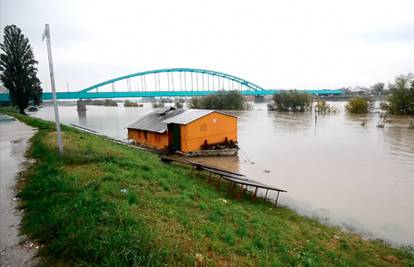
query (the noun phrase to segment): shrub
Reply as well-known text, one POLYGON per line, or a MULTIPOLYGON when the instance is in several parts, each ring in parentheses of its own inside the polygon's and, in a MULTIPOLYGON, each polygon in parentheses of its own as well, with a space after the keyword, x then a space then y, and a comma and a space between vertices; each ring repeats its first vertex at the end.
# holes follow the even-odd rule
POLYGON ((369 109, 369 101, 361 97, 355 97, 350 100, 346 106, 346 110, 350 113, 367 113, 369 109))
POLYGON ((124 105, 124 107, 138 107, 138 103, 129 101, 130 100, 125 100, 124 105))
POLYGON ((339 110, 336 107, 325 102, 327 101, 324 100, 318 100, 315 107, 316 111, 320 112, 321 113, 335 113, 339 110))
POLYGON ((90 105, 107 106, 118 106, 117 102, 111 99, 100 100, 98 99, 96 100, 89 99, 85 100, 79 100, 82 101, 86 104, 84 105, 90 105))
POLYGON ((296 90, 286 90, 288 91, 283 91, 273 96, 273 104, 268 104, 268 109, 272 111, 285 111, 302 112, 311 110, 312 96, 304 92, 300 92, 296 90))
POLYGON ((162 101, 158 102, 154 102, 153 101, 152 106, 155 110, 155 108, 161 108, 165 107, 165 106, 164 102, 160 102, 162 101))
POLYGON ((178 100, 176 100, 174 105, 175 105, 176 108, 179 109, 183 108, 183 103, 182 103, 178 100))
POLYGON ((206 109, 229 110, 241 110, 245 109, 244 99, 240 92, 236 91, 219 91, 219 93, 201 97, 192 97, 190 101, 190 108, 206 109))

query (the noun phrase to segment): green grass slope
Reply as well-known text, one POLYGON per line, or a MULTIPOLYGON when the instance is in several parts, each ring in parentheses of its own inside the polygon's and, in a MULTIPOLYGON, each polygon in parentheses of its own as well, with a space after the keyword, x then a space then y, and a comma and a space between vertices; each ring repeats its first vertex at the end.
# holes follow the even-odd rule
POLYGON ((205 175, 198 173, 191 177, 189 168, 162 163, 155 154, 142 151, 113 143, 103 138, 63 127, 64 155, 58 155, 55 142, 56 136, 52 123, 9 112, 20 120, 40 129, 32 140, 31 148, 28 154, 37 161, 24 175, 19 194, 24 212, 22 231, 39 244, 43 264, 62 266, 279 266, 414 266, 414 256, 408 249, 392 247, 380 241, 365 241, 355 234, 344 232, 338 228, 324 225, 314 219, 301 216, 287 208, 274 206, 262 201, 252 202, 247 196, 238 201, 226 194, 226 186, 222 186, 222 191, 216 191, 214 186, 207 183, 205 175))

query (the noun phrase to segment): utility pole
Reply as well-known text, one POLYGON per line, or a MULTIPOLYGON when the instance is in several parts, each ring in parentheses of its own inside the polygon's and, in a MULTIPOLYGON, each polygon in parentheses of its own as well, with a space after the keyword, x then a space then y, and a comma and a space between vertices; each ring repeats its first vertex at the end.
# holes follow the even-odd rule
POLYGON ((63 151, 63 146, 61 132, 59 117, 56 92, 53 65, 51 46, 49 24, 45 24, 45 29, 42 36, 42 41, 46 38, 47 43, 48 55, 49 67, 51 83, 52 92, 52 96, 54 107, 55 118, 57 133, 57 139, 59 151, 62 155, 63 151))

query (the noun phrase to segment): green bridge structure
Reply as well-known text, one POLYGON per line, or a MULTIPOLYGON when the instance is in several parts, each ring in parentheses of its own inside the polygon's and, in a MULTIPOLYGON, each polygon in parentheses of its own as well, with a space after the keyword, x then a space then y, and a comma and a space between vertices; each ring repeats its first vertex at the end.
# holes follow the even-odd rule
MULTIPOLYGON (((147 71, 130 74, 112 79, 99 83, 78 91, 70 92, 57 92, 57 99, 62 100, 91 99, 112 98, 173 97, 182 97, 203 96, 216 93, 223 90, 238 90, 242 95, 251 96, 258 96, 271 95, 280 93, 283 89, 266 89, 256 84, 235 76, 221 72, 202 69, 186 68, 167 68, 147 71)), ((342 90, 332 89, 318 89, 314 90, 299 90, 307 93, 317 95, 338 95, 342 94, 342 90)), ((44 92, 42 95, 42 100, 52 100, 52 92, 44 92)), ((0 94, 0 101, 9 101, 9 94, 0 94)))

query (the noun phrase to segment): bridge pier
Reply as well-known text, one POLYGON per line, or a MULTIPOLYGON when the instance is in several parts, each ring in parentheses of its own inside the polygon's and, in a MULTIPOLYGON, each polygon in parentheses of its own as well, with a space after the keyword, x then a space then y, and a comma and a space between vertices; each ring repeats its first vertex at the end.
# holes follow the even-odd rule
POLYGON ((77 101, 77 111, 84 112, 87 110, 85 101, 84 101, 81 99, 77 101))
POLYGON ((254 97, 254 103, 264 103, 265 101, 265 96, 263 95, 257 95, 255 96, 254 97))

